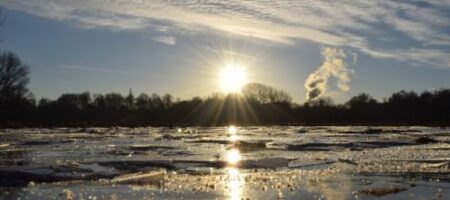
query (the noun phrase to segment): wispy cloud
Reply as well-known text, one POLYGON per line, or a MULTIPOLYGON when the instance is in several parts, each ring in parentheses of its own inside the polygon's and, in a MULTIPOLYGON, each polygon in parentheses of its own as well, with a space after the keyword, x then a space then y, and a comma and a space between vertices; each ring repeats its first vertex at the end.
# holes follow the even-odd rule
POLYGON ((124 70, 118 70, 103 68, 94 67, 90 67, 75 65, 68 65, 62 64, 64 65, 58 65, 55 67, 62 68, 76 70, 88 71, 103 72, 110 73, 127 74, 131 75, 135 75, 137 74, 124 70))
MULTIPOLYGON (((450 28, 450 0, 401 0, 397 1, 387 0, 368 1, 350 0, 333 1, 287 0, 282 1, 262 0, 256 1, 220 0, 205 0, 200 3, 195 0, 155 0, 151 1, 109 0, 2 0, 0 4, 9 9, 18 10, 39 16, 72 23, 84 28, 108 28, 114 30, 145 30, 149 29, 159 32, 199 32, 214 30, 244 36, 288 44, 294 44, 301 40, 307 40, 326 45, 354 48, 373 56, 444 68, 450 68, 450 36, 448 32, 450 28), (382 42, 377 38, 389 38, 392 42, 382 42), (408 43, 395 41, 409 39, 408 43)), ((169 38, 158 38, 167 43, 173 43, 169 38)))
POLYGON ((141 77, 156 76, 160 76, 158 75, 153 74, 151 75, 145 75, 137 73, 134 73, 127 70, 117 69, 102 68, 96 67, 90 67, 77 65, 73 65, 61 64, 63 65, 58 65, 55 67, 60 68, 74 70, 84 71, 93 72, 108 73, 117 74, 121 74, 135 76, 141 77))
POLYGON ((152 39, 159 42, 170 45, 175 45, 176 41, 176 38, 171 36, 155 36, 157 37, 153 37, 152 39))
POLYGON ((204 48, 208 51, 218 54, 223 55, 225 57, 241 58, 254 59, 254 57, 252 56, 241 53, 234 51, 227 50, 214 48, 209 46, 207 46, 204 48))

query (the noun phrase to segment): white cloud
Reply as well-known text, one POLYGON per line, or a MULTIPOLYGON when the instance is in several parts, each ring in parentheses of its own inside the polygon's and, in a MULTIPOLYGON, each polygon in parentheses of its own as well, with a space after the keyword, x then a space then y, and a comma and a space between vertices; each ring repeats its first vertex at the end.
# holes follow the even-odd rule
MULTIPOLYGON (((294 44, 300 40, 307 40, 326 45, 355 48, 370 55, 444 68, 450 68, 448 60, 450 56, 450 37, 448 33, 450 26, 450 0, 408 0, 400 1, 384 0, 370 1, 348 0, 335 1, 287 0, 280 1, 266 0, 250 1, 228 0, 204 0, 199 3, 195 0, 156 0, 148 1, 112 0, 1 0, 0 5, 6 8, 25 12, 39 16, 61 21, 73 23, 84 28, 108 28, 114 30, 153 30, 159 32, 174 34, 181 32, 201 32, 207 30, 214 30, 249 37, 289 44, 294 44), (388 43, 373 45, 375 38, 390 38, 392 42, 388 43), (396 41, 406 39, 411 40, 406 44, 396 45, 396 41)), ((164 36, 158 39, 170 44, 172 40, 164 36)))
POLYGON ((155 36, 157 37, 153 37, 152 39, 159 42, 170 45, 175 45, 176 41, 176 38, 175 37, 167 36, 155 36))
MULTIPOLYGON (((350 76, 351 72, 345 59, 354 54, 351 52, 346 52, 341 49, 327 47, 322 50, 322 54, 324 61, 320 67, 314 72, 310 74, 306 80, 304 85, 307 92, 307 99, 310 100, 316 99, 322 96, 327 90, 328 80, 332 77, 336 78, 337 82, 337 86, 340 91, 346 92, 350 90, 350 76)), ((353 55, 353 62, 356 62, 356 59, 353 55)))

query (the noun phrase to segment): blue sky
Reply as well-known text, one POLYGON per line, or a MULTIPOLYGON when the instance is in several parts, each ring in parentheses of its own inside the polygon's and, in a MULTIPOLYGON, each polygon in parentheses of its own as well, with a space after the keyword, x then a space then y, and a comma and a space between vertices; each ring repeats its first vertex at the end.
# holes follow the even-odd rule
POLYGON ((96 93, 116 92, 127 93, 130 87, 136 93, 145 92, 170 93, 179 98, 189 98, 195 96, 205 96, 218 91, 217 76, 220 68, 231 62, 245 66, 251 81, 264 83, 287 91, 298 102, 305 101, 308 89, 305 85, 313 74, 326 80, 322 86, 323 95, 342 101, 360 92, 366 92, 380 99, 402 89, 419 91, 450 87, 450 2, 445 0, 411 1, 292 1, 225 1, 207 0, 200 2, 188 0, 173 1, 87 0, 71 1, 33 0, 4 0, 0 2, 7 21, 0 28, 0 35, 4 40, 0 45, 1 49, 14 51, 30 66, 31 72, 30 90, 38 97, 57 98, 61 93, 89 91, 96 93), (335 66, 337 58, 344 62, 335 66))

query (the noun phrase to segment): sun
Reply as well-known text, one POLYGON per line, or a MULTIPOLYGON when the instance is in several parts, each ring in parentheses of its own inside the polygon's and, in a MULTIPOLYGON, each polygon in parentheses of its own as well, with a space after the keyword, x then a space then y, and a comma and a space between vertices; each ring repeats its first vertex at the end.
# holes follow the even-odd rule
POLYGON ((242 89, 247 82, 247 77, 246 72, 244 68, 238 65, 227 65, 227 66, 220 70, 219 79, 220 86, 223 92, 228 93, 236 93, 241 92, 242 89))

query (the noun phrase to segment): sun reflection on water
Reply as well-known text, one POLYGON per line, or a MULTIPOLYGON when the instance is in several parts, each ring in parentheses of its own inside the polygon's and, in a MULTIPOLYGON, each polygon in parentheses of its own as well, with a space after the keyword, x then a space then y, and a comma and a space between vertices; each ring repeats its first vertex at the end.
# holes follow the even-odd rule
POLYGON ((228 140, 232 142, 234 142, 238 140, 238 136, 237 134, 238 130, 237 127, 233 126, 229 126, 227 130, 229 136, 228 140))
MULTIPOLYGON (((241 160, 242 159, 240 151, 237 149, 233 148, 226 151, 225 158, 229 166, 226 170, 228 177, 227 182, 228 180, 227 186, 229 190, 229 194, 230 200, 238 200, 242 199, 242 189, 243 183, 241 180, 240 173, 238 168, 236 168, 237 165, 241 160)), ((234 126, 229 126, 227 130, 229 135, 229 140, 233 142, 237 141, 238 135, 237 137, 238 128, 234 126)))
POLYGON ((237 168, 227 168, 228 179, 228 183, 229 193, 230 200, 240 200, 242 196, 242 183, 240 179, 240 174, 237 168))
POLYGON ((228 151, 227 150, 226 159, 226 160, 229 164, 234 165, 238 163, 241 159, 241 157, 240 152, 236 149, 232 149, 228 151))
POLYGON ((237 129, 238 131, 237 127, 236 127, 232 125, 228 127, 228 133, 232 135, 237 133, 237 129))
POLYGON ((242 184, 243 184, 240 178, 240 173, 237 167, 236 166, 239 162, 241 159, 241 155, 238 149, 231 149, 226 152, 226 162, 228 163, 230 167, 226 168, 226 170, 228 177, 227 182, 228 180, 227 186, 229 190, 229 194, 230 200, 240 200, 242 195, 242 184))

